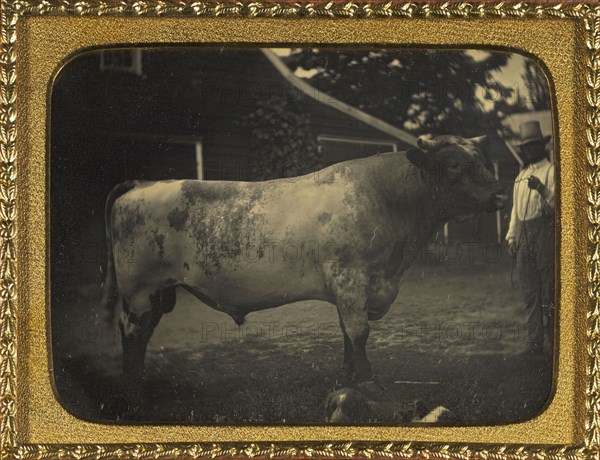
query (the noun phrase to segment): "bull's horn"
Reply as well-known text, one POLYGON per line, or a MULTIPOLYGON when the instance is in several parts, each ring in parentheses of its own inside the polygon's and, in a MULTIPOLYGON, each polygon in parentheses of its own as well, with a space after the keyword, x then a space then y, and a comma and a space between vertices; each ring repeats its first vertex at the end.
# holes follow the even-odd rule
POLYGON ((468 140, 475 145, 480 145, 484 142, 486 141, 487 135, 483 135, 481 136, 470 138, 468 140))
POLYGON ((423 135, 425 136, 419 136, 417 140, 417 144, 421 149, 428 150, 432 149, 436 147, 439 141, 433 140, 429 137, 431 136, 423 135))

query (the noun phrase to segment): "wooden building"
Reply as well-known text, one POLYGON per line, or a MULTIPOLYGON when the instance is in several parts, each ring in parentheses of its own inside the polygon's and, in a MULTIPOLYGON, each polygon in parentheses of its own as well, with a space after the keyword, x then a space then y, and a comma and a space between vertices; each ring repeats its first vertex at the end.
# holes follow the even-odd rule
POLYGON ((381 152, 399 150, 416 145, 415 137, 404 131, 316 90, 292 73, 271 50, 168 47, 132 49, 94 50, 75 56, 58 72, 52 88, 50 125, 51 187, 51 219, 55 224, 51 249, 58 266, 68 267, 62 261, 82 260, 77 254, 83 248, 93 247, 98 260, 88 257, 90 263, 102 264, 104 247, 104 201, 112 187, 123 180, 136 179, 148 180, 194 178, 209 180, 252 180, 247 168, 252 134, 240 123, 248 113, 255 111, 259 102, 269 98, 284 98, 302 102, 310 121, 310 126, 324 165, 381 152), (68 201, 56 198, 68 196, 68 201))
MULTIPOLYGON (((319 91, 294 74, 273 51, 243 48, 155 47, 93 50, 75 56, 58 72, 52 88, 50 126, 51 186, 51 219, 62 224, 56 228, 52 242, 54 254, 59 258, 73 258, 72 245, 97 245, 100 255, 104 245, 104 201, 111 188, 122 180, 199 178, 206 180, 254 180, 248 173, 247 165, 250 152, 251 134, 241 121, 263 100, 281 98, 302 102, 305 114, 310 118, 310 129, 325 164, 387 151, 399 151, 416 145, 416 137, 403 130, 319 91), (61 202, 57 197, 73 195, 75 189, 78 195, 61 202)), ((485 216, 462 224, 450 223, 438 237, 440 241, 500 241, 508 226, 507 212, 485 216)), ((500 171, 513 171, 517 161, 501 145, 495 149, 492 160, 500 171)), ((503 176, 508 190, 511 186, 510 175, 503 176)))
MULTIPOLYGON (((312 130, 326 164, 379 152, 403 149, 417 144, 415 137, 404 131, 316 90, 299 78, 270 50, 227 49, 176 49, 154 48, 101 51, 91 52, 77 57, 67 64, 57 78, 53 93, 52 131, 58 142, 62 141, 61 125, 68 121, 70 134, 86 139, 95 136, 99 142, 92 146, 94 157, 118 162, 119 168, 112 173, 118 176, 154 179, 177 176, 211 179, 249 180, 238 175, 235 168, 243 165, 249 155, 250 133, 241 126, 242 119, 257 107, 257 103, 269 98, 287 98, 302 102, 311 120, 312 130)), ((58 155, 68 156, 64 145, 52 144, 58 155)))

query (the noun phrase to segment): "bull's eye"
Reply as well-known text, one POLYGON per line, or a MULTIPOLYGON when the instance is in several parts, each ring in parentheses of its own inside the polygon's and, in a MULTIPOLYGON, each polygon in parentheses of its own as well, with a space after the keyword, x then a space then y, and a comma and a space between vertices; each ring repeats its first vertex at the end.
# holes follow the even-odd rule
POLYGON ((455 182, 456 181, 460 178, 461 174, 461 169, 459 165, 455 163, 447 163, 445 169, 445 175, 447 180, 451 182, 455 182))

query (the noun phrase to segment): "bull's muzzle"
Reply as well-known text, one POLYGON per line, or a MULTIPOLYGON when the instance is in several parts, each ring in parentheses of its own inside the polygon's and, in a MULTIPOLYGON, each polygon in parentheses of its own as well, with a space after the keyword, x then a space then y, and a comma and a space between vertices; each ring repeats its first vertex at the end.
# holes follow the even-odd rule
POLYGON ((500 193, 494 193, 492 196, 492 201, 493 209, 495 210, 499 210, 504 208, 507 203, 508 199, 508 195, 507 194, 503 192, 498 192, 500 193))

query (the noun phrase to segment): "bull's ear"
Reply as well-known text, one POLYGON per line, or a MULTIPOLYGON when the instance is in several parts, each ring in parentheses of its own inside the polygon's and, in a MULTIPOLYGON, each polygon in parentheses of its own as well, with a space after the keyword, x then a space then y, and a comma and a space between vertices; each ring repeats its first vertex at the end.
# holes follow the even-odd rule
POLYGON ((406 151, 406 155, 409 161, 415 166, 420 169, 428 170, 433 169, 434 163, 433 154, 426 152, 416 148, 412 148, 406 151))
POLYGON ((490 135, 486 135, 470 138, 468 139, 478 150, 484 158, 486 162, 490 162, 490 158, 488 153, 488 149, 490 145, 494 142, 500 141, 499 137, 494 134, 490 135))

